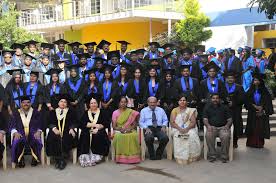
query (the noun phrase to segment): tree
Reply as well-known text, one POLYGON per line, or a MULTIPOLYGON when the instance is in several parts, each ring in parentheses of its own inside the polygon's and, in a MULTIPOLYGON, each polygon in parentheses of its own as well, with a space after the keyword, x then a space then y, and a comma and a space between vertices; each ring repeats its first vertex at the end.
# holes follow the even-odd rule
POLYGON ((3 43, 5 49, 9 48, 13 43, 22 43, 32 39, 40 42, 45 40, 38 34, 37 34, 29 32, 23 28, 17 26, 17 17, 21 14, 15 9, 15 5, 7 1, 3 1, 0 5, 1 10, 0 21, 0 43, 3 43))
POLYGON ((250 0, 249 4, 248 4, 251 8, 250 7, 250 11, 252 7, 256 4, 258 4, 258 13, 264 12, 266 15, 268 19, 273 19, 276 14, 276 0, 250 0))
POLYGON ((200 6, 198 0, 185 0, 184 5, 184 11, 185 19, 181 20, 175 24, 175 29, 176 33, 174 38, 172 39, 177 42, 178 42, 184 46, 194 47, 194 46, 199 44, 204 41, 208 40, 212 35, 212 31, 210 30, 205 30, 207 29, 205 28, 210 26, 210 20, 204 13, 200 12, 200 6))

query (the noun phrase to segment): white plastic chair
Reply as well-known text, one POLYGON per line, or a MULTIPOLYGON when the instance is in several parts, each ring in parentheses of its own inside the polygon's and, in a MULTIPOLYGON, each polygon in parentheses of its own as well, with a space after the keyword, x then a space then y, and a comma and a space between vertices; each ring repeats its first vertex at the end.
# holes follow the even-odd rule
MULTIPOLYGON (((72 150, 73 164, 76 164, 77 162, 77 147, 73 148, 72 150)), ((49 167, 50 164, 50 157, 48 156, 46 156, 46 162, 49 167)), ((47 139, 49 131, 49 128, 47 128, 46 131, 46 139, 47 139)), ((81 129, 79 129, 79 132, 77 138, 79 139, 81 133, 81 129)), ((73 130, 77 131, 77 128, 76 128, 73 130)))
MULTIPOLYGON (((230 140, 229 155, 229 161, 233 161, 233 133, 234 129, 233 124, 230 129, 231 130, 230 135, 230 140)), ((207 160, 207 156, 208 148, 206 138, 205 138, 207 130, 205 125, 204 127, 204 159, 207 160)), ((219 139, 221 138, 217 137, 215 142, 215 146, 217 149, 217 143, 222 141, 219 139)))
MULTIPOLYGON (((42 144, 41 155, 40 159, 41 161, 41 165, 44 166, 45 162, 45 151, 44 136, 44 132, 41 132, 41 136, 40 136, 42 144)), ((12 162, 12 169, 15 169, 16 165, 16 163, 12 162)), ((11 135, 11 144, 12 146, 13 139, 13 135, 11 135)))

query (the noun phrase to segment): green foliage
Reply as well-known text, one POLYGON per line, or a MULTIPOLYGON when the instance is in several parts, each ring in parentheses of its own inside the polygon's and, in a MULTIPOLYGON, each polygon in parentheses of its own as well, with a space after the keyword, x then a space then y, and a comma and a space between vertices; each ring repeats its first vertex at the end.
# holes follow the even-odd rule
POLYGON ((265 72, 266 77, 265 81, 266 85, 270 87, 271 88, 275 88, 276 86, 275 73, 268 69, 266 69, 265 72))
POLYGON ((200 6, 198 0, 185 0, 184 5, 184 14, 186 18, 175 24, 176 36, 172 39, 178 42, 184 46, 194 47, 194 46, 199 44, 204 41, 208 40, 212 35, 212 31, 210 30, 206 30, 206 29, 210 24, 210 20, 206 15, 201 12, 200 11, 200 6))
POLYGON ((261 13, 259 12, 264 12, 266 15, 268 19, 273 19, 276 14, 276 0, 250 0, 249 4, 248 4, 251 8, 256 4, 258 4, 258 12, 261 13))
MULTIPOLYGON (((18 11, 15 10, 15 8, 14 4, 10 3, 8 3, 8 7, 7 11, 5 11, 1 12, 0 23, 0 43, 3 43, 5 49, 9 48, 13 43, 22 43, 32 39, 38 41, 44 41, 44 39, 38 34, 33 33, 29 32, 23 28, 17 26, 17 17, 20 15, 18 11)), ((0 6, 1 10, 4 5, 3 2, 0 6)))

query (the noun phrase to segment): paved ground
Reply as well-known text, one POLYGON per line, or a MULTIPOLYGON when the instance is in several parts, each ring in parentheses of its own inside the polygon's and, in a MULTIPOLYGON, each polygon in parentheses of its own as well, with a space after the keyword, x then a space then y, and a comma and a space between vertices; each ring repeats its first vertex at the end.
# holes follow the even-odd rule
POLYGON ((131 165, 120 165, 109 162, 101 164, 95 167, 87 168, 82 168, 78 166, 69 165, 64 171, 58 171, 52 166, 43 168, 43 167, 32 168, 28 165, 23 169, 10 170, 10 168, 5 172, 0 168, 0 182, 23 183, 52 183, 66 182, 83 183, 95 181, 104 183, 108 182, 117 183, 131 182, 132 183, 141 183, 168 182, 172 183, 176 182, 195 183, 238 183, 242 182, 244 183, 251 182, 272 183, 276 181, 276 137, 273 137, 270 141, 266 141, 265 149, 256 149, 246 148, 244 145, 246 139, 240 140, 240 147, 235 151, 233 163, 223 164, 221 162, 211 163, 204 160, 188 165, 182 166, 178 165, 173 161, 164 160, 160 161, 153 161, 147 160, 138 166, 156 169, 161 169, 165 172, 180 178, 179 179, 140 170, 126 170, 135 166, 131 165))

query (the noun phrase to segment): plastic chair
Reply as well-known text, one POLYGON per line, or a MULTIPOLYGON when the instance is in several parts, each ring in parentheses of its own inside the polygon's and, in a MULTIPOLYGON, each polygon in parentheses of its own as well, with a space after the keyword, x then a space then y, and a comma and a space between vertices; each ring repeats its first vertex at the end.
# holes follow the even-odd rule
MULTIPOLYGON (((233 124, 230 129, 231 130, 230 135, 230 140, 229 155, 229 161, 233 161, 233 133, 234 129, 233 124)), ((205 125, 204 127, 204 159, 207 160, 207 156, 208 148, 206 138, 205 138, 207 130, 205 125)), ((215 144, 216 149, 217 147, 217 143, 222 141, 220 139, 219 137, 216 137, 215 144)))

